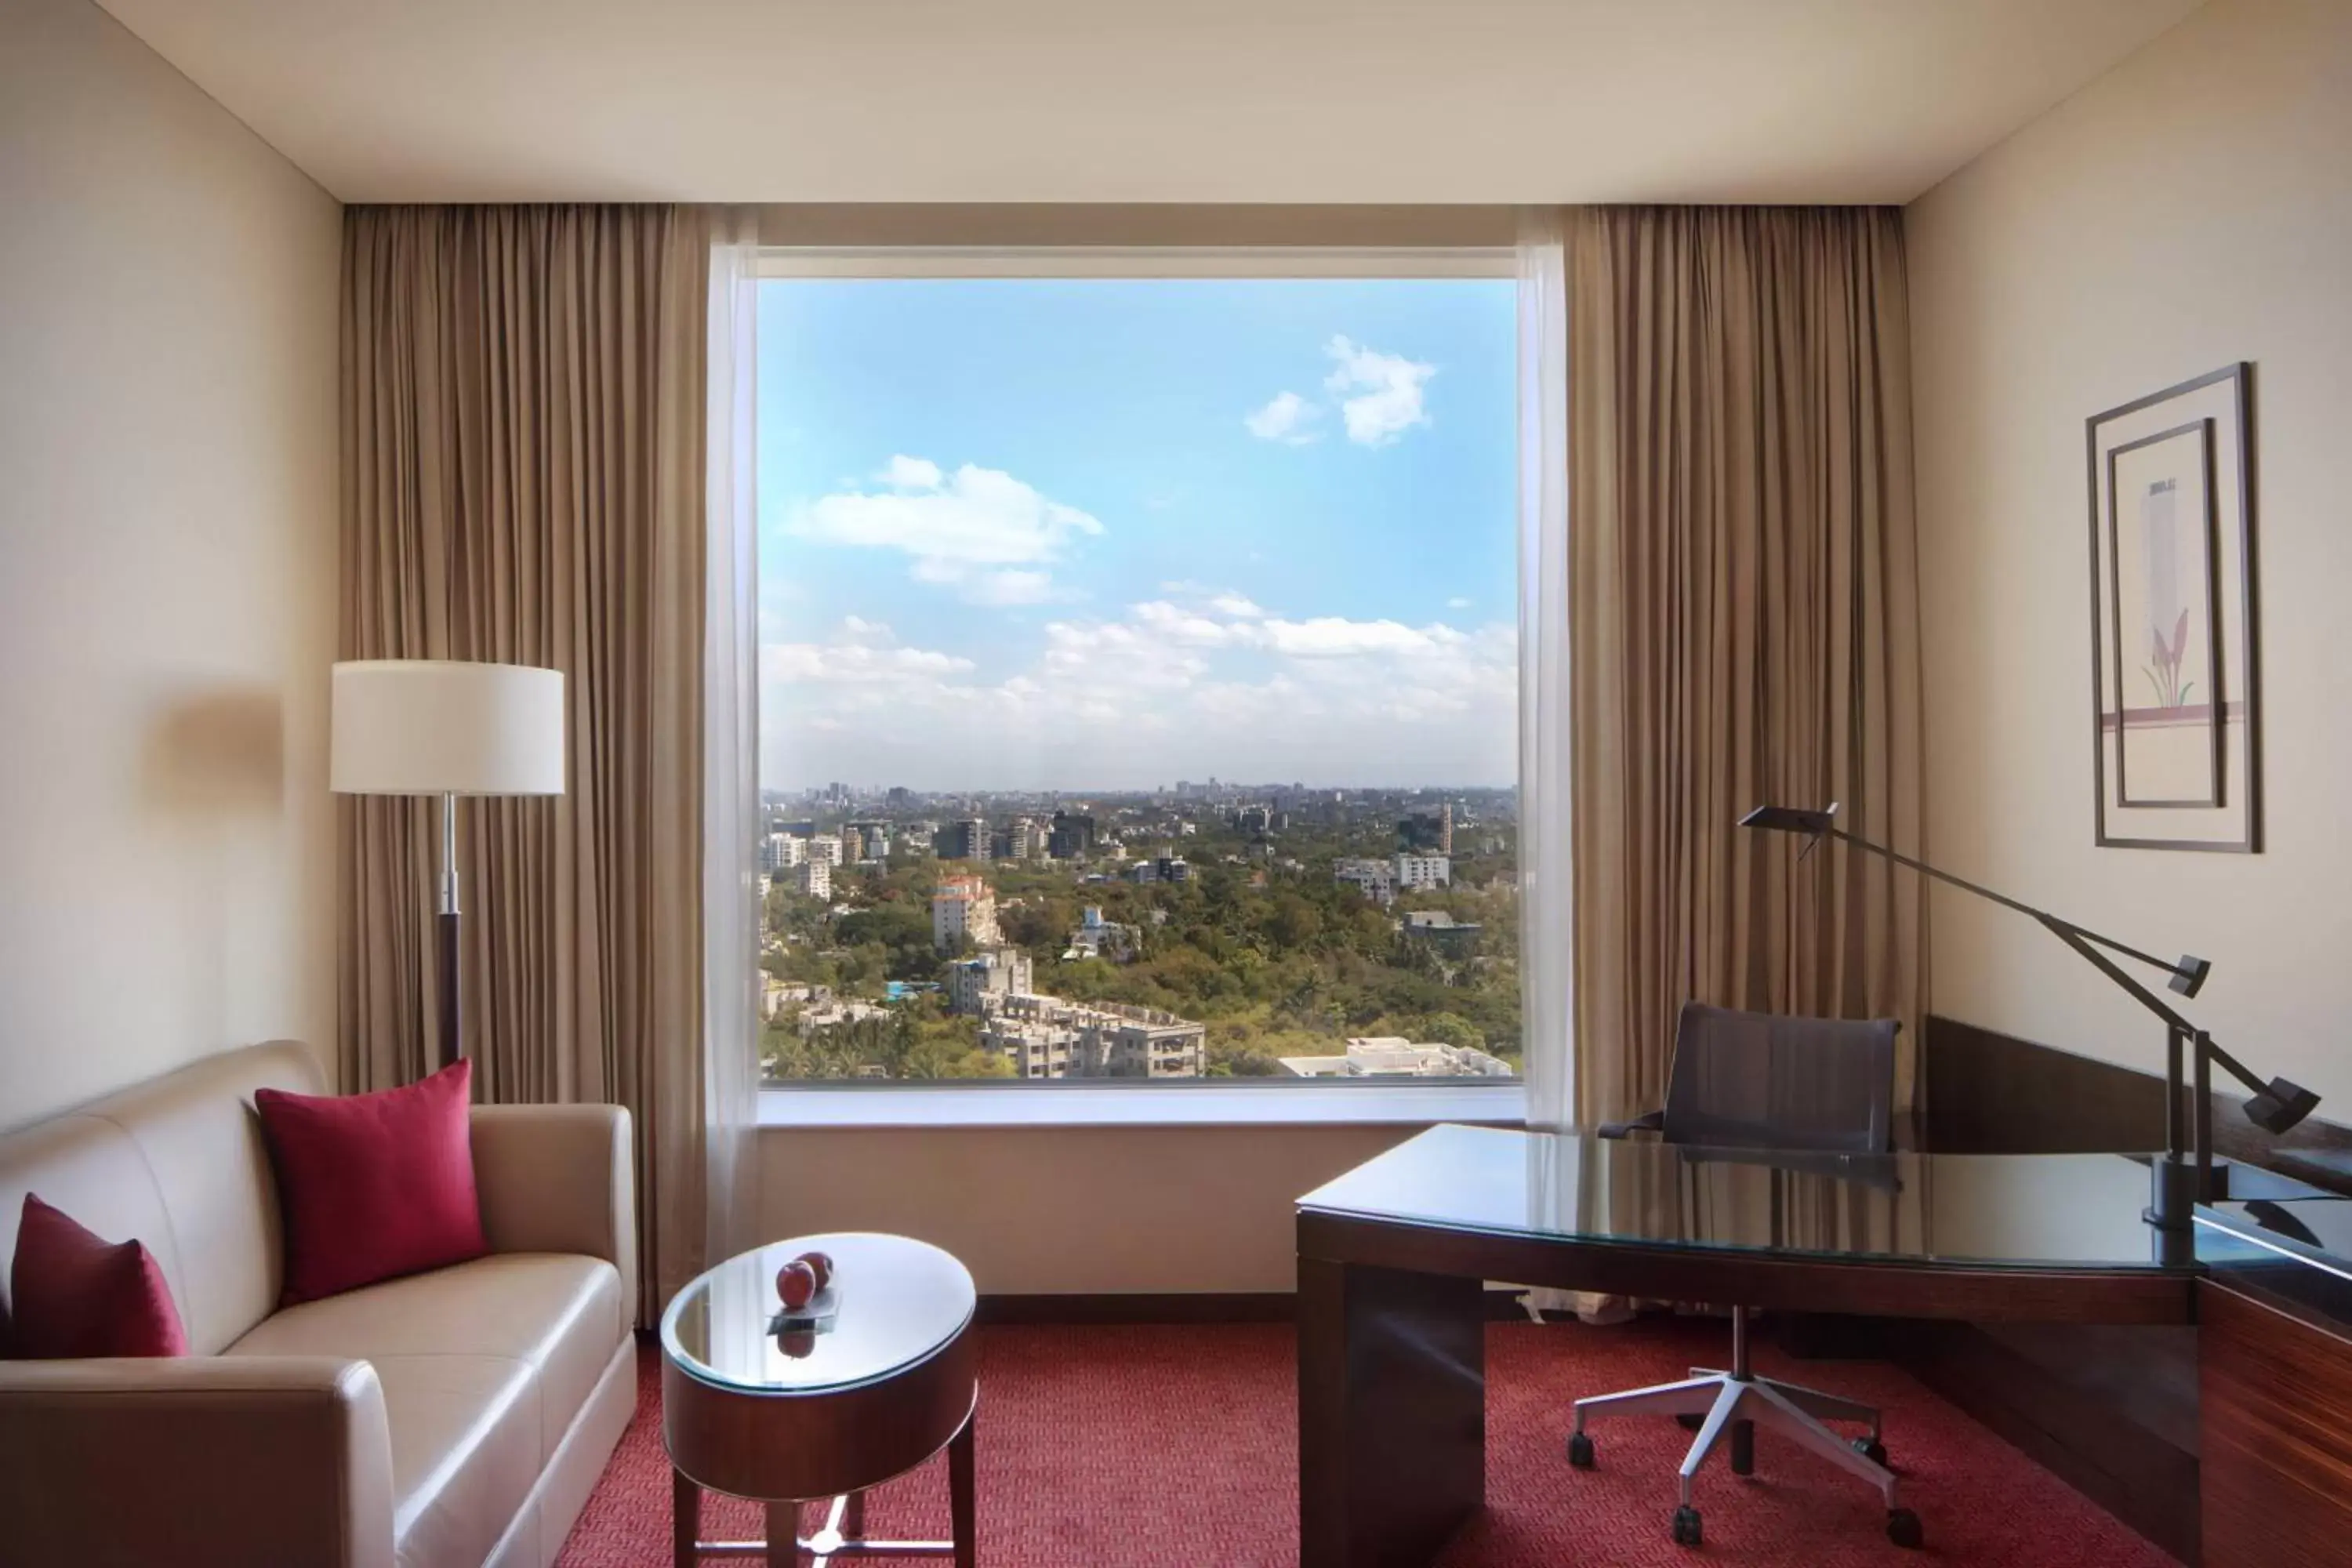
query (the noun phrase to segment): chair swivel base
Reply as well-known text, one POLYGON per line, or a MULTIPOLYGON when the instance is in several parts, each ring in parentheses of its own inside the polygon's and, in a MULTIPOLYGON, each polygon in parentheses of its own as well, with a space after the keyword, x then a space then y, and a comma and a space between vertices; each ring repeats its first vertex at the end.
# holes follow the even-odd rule
POLYGON ((1584 1430, 1588 1417, 1602 1415, 1643 1414, 1702 1417, 1698 1432, 1680 1468, 1678 1507, 1672 1533, 1677 1544, 1700 1545, 1701 1519, 1693 1499, 1695 1477, 1727 1434, 1734 1434, 1734 1468, 1746 1474, 1746 1443, 1738 1435, 1757 1425, 1783 1435, 1850 1474, 1878 1488, 1886 1505, 1888 1537, 1897 1545, 1916 1549, 1924 1541, 1918 1516, 1898 1503, 1896 1475, 1886 1466, 1876 1409, 1828 1393, 1753 1375, 1695 1369, 1692 1376, 1677 1382, 1576 1401, 1574 1428, 1568 1441, 1569 1461, 1578 1468, 1590 1468, 1594 1461, 1593 1443, 1584 1430), (1829 1419, 1868 1423, 1870 1437, 1850 1442, 1823 1424, 1829 1419))

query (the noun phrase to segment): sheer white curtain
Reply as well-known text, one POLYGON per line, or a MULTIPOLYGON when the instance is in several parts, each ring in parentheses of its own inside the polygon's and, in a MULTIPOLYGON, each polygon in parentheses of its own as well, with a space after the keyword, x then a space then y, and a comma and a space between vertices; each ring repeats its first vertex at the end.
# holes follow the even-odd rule
POLYGON ((1530 1126, 1558 1129, 1573 1121, 1574 1086, 1570 802, 1570 731, 1567 481, 1565 223, 1555 210, 1523 214, 1517 251, 1520 557, 1519 854, 1523 892, 1521 945, 1525 1073, 1530 1126))
POLYGON ((757 729, 756 507, 757 229, 751 214, 725 209, 713 215, 709 298, 705 680, 703 1047, 706 1131, 705 1266, 716 1263, 752 1245, 756 1225, 758 1058, 757 729))
MULTIPOLYGON (((1520 536, 1520 792, 1521 958, 1525 1076, 1529 1128, 1555 1131, 1571 1124, 1574 1112, 1573 971, 1570 809, 1571 710, 1570 686, 1565 245, 1564 216, 1556 209, 1522 214, 1517 248, 1518 420, 1520 536)), ((1560 1145, 1539 1140, 1530 1144, 1529 1191, 1542 1218, 1570 1224, 1586 1195, 1584 1173, 1560 1145)), ((1536 1289, 1521 1298, 1528 1310, 1593 1310, 1600 1303, 1573 1292, 1536 1289)))

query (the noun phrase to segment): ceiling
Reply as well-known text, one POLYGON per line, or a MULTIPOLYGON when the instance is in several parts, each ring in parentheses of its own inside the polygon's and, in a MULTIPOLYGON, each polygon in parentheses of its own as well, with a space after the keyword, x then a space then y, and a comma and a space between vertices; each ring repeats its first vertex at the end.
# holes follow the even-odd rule
POLYGON ((1569 201, 1901 202, 1915 196, 2193 10, 2193 0, 100 0, 110 13, 340 198, 351 201, 671 200, 786 202, 1505 203, 1569 201))

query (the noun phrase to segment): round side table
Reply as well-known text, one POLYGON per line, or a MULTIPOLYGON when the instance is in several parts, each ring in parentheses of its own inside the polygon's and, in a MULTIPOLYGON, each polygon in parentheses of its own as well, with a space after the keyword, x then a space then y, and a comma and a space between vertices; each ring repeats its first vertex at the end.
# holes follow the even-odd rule
POLYGON ((842 1233, 787 1240, 735 1257, 694 1280, 670 1303, 662 1319, 664 1436, 674 1468, 674 1550, 677 1568, 694 1568, 703 1554, 764 1558, 772 1568, 797 1566, 803 1552, 824 1565, 836 1556, 952 1556, 957 1568, 975 1568, 973 1430, 977 1397, 976 1347, 968 1332, 977 1300, 970 1273, 949 1253, 922 1242, 882 1234, 842 1233), (949 1453, 953 1540, 945 1542, 864 1540, 863 1492, 924 1462, 944 1447, 949 1453), (817 1332, 777 1332, 775 1273, 785 1261, 813 1249, 833 1257, 832 1316, 817 1332), (700 1541, 700 1492, 704 1488, 767 1503, 766 1542, 700 1541), (830 1501, 814 1531, 802 1535, 803 1505, 830 1501))

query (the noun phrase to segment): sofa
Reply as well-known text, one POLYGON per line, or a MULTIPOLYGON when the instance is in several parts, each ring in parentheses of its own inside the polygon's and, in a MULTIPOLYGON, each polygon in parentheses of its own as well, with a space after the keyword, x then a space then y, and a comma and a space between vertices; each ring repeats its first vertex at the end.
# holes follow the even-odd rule
MULTIPOLYGON (((518 1568, 551 1563, 635 1410, 635 1266, 628 1113, 610 1106, 473 1107, 468 1131, 488 1256, 280 1310, 279 1216, 274 1176, 252 1098, 257 1088, 322 1093, 319 1066, 302 1045, 278 1041, 225 1053, 0 1139, 0 1266, 10 1257, 28 1189, 110 1241, 137 1237, 154 1254, 172 1289, 193 1353, 159 1360, 0 1361, 0 1564, 173 1564, 177 1568, 518 1568)), ((4 1336, 7 1283, 0 1277, 0 1336, 4 1336)))

